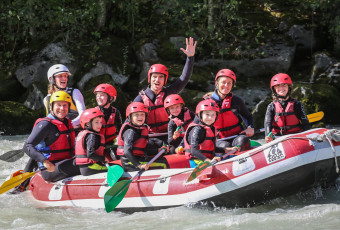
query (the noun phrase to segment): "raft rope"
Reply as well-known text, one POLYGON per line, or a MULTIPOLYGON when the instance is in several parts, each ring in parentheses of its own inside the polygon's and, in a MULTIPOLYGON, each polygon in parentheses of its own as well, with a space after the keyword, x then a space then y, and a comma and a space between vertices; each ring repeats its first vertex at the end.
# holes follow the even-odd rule
POLYGON ((333 140, 336 142, 340 142, 340 130, 333 129, 329 129, 331 130, 328 130, 323 134, 317 136, 313 138, 310 138, 310 139, 315 141, 322 142, 326 140, 328 141, 332 149, 334 156, 336 168, 336 173, 339 173, 339 169, 337 159, 336 152, 333 145, 332 140, 333 140))
MULTIPOLYGON (((323 134, 318 135, 314 137, 303 137, 289 136, 282 140, 277 139, 270 144, 264 148, 258 147, 256 151, 250 153, 249 156, 243 157, 237 157, 231 158, 222 162, 217 163, 217 165, 221 163, 224 163, 232 161, 237 161, 242 158, 247 158, 252 156, 263 151, 268 148, 282 141, 292 139, 301 139, 301 140, 322 142, 327 140, 329 143, 332 149, 334 156, 335 164, 336 168, 336 172, 339 173, 339 169, 337 159, 336 152, 333 145, 332 140, 336 142, 340 142, 340 130, 335 129, 332 129, 328 130, 323 134)), ((169 177, 171 177, 177 175, 186 173, 194 170, 194 168, 191 168, 186 170, 160 177, 156 178, 141 179, 132 181, 132 183, 140 182, 144 181, 163 180, 169 177)), ((53 183, 54 182, 48 184, 54 184, 62 186, 100 186, 105 185, 103 186, 108 186, 108 184, 101 183, 87 184, 63 184, 53 183)))

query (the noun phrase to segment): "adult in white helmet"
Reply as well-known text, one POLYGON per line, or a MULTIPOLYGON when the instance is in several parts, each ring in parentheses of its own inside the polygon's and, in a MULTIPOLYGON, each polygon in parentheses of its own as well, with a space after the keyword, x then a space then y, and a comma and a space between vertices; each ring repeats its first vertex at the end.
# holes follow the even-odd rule
POLYGON ((49 82, 48 91, 48 95, 44 99, 44 103, 46 110, 46 114, 50 113, 50 108, 49 103, 51 95, 55 92, 60 91, 64 91, 68 93, 72 98, 72 102, 70 106, 70 111, 67 117, 72 120, 72 123, 75 128, 80 128, 80 117, 81 113, 85 110, 85 106, 83 97, 81 93, 78 89, 72 88, 67 86, 68 81, 71 74, 69 70, 65 65, 61 64, 55 64, 48 69, 47 76, 49 82))

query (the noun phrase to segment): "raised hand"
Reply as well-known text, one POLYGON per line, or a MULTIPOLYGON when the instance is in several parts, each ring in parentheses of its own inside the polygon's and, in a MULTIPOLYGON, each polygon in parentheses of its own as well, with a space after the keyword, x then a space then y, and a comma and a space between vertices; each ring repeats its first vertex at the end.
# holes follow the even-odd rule
POLYGON ((186 38, 186 49, 180 48, 188 57, 194 56, 195 54, 195 52, 197 41, 194 42, 194 40, 191 36, 188 41, 188 38, 186 38))

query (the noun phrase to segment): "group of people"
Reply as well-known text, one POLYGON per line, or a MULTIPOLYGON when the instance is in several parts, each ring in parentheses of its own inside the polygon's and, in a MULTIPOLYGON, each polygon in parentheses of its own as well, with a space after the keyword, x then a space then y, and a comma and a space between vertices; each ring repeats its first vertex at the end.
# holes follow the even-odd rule
MULTIPOLYGON (((150 165, 146 164, 162 149, 166 149, 169 154, 184 154, 193 168, 202 161, 221 160, 223 154, 235 149, 243 151, 251 148, 249 137, 254 136, 254 124, 253 117, 245 105, 242 99, 231 92, 237 81, 235 73, 229 69, 222 69, 215 75, 215 92, 206 95, 197 105, 195 113, 189 110, 180 94, 190 79, 193 70, 196 42, 190 37, 186 42, 186 49, 181 49, 187 57, 182 74, 177 81, 165 88, 169 76, 167 67, 161 64, 153 64, 148 71, 148 87, 144 90, 140 91, 138 96, 126 107, 126 120, 122 122, 121 114, 112 104, 117 100, 117 92, 113 85, 107 84, 100 84, 94 90, 98 107, 85 109, 83 97, 79 90, 67 87, 68 78, 71 74, 67 67, 60 64, 54 65, 48 70, 49 94, 44 100, 48 116, 37 120, 30 135, 24 145, 24 150, 31 159, 24 171, 32 171, 36 161, 42 170, 41 175, 46 181, 52 182, 65 178, 77 175, 88 175, 106 171, 108 164, 107 160, 121 160, 121 164, 125 171, 147 170, 151 168, 169 168, 166 158, 160 157, 150 165)), ((293 84, 291 79, 287 74, 279 73, 271 79, 271 88, 273 95, 273 102, 268 105, 264 123, 265 127, 266 142, 271 141, 275 135, 284 135, 302 131, 310 128, 302 103, 290 97, 293 84)))

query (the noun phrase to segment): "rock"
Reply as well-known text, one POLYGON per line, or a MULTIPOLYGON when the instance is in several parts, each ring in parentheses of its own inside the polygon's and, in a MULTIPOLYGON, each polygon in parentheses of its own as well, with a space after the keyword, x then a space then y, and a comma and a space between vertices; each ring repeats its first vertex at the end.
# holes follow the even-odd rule
POLYGON ((44 107, 43 102, 44 95, 43 94, 36 86, 37 85, 33 84, 32 83, 33 89, 29 91, 29 94, 24 104, 27 108, 29 108, 33 110, 38 110, 44 107))
POLYGON ((196 66, 203 67, 208 66, 212 66, 216 69, 216 73, 220 69, 224 68, 228 68, 233 70, 237 75, 241 75, 247 77, 247 78, 252 77, 267 75, 272 75, 276 73, 283 72, 287 72, 291 65, 294 57, 295 51, 295 47, 288 47, 281 44, 277 44, 271 48, 263 49, 263 53, 268 57, 262 58, 249 59, 245 58, 240 60, 232 59, 228 60, 212 59, 201 60, 195 63, 196 66))
POLYGON ((269 87, 259 86, 255 86, 257 87, 248 87, 244 89, 240 89, 232 90, 232 92, 236 95, 240 97, 244 100, 245 104, 248 108, 250 111, 260 102, 266 99, 269 94, 270 96, 271 90, 270 91, 269 87))
POLYGON ((82 91, 83 90, 86 83, 91 79, 97 76, 104 75, 106 74, 111 76, 112 79, 114 83, 118 85, 122 85, 127 82, 128 78, 128 77, 121 75, 113 71, 111 67, 110 66, 106 64, 101 62, 97 62, 97 65, 88 72, 90 73, 85 74, 77 84, 78 89, 82 91))
POLYGON ((74 73, 74 68, 70 63, 74 60, 72 55, 63 47, 62 43, 51 43, 42 50, 27 63, 31 64, 20 64, 18 68, 15 73, 18 80, 21 83, 23 87, 28 88, 33 83, 42 83, 46 85, 48 84, 47 75, 47 71, 51 65, 59 63, 64 64, 70 69, 71 73, 74 73))
POLYGON ((151 43, 147 43, 143 45, 142 45, 138 51, 137 52, 137 57, 140 63, 148 62, 155 63, 159 61, 159 60, 157 52, 157 48, 155 44, 151 43))
POLYGON ((329 67, 335 63, 335 60, 324 53, 319 53, 321 54, 317 54, 314 56, 315 62, 315 64, 313 68, 312 76, 311 76, 310 80, 311 84, 313 82, 319 77, 320 73, 322 73, 326 71, 328 67, 329 67))
POLYGON ((36 119, 45 115, 43 110, 38 110, 34 111, 25 107, 22 103, 10 101, 0 101, 0 112, 1 116, 0 123, 0 133, 2 132, 6 135, 10 135, 27 134, 31 132, 33 126, 36 119))
POLYGON ((143 62, 139 76, 139 83, 141 83, 148 79, 148 72, 151 66, 152 65, 148 62, 143 62))
POLYGON ((325 79, 326 80, 328 84, 332 85, 338 89, 339 91, 340 89, 340 62, 334 64, 330 66, 329 66, 325 72, 319 75, 319 78, 322 83, 323 79, 325 79))
POLYGON ((293 25, 288 32, 288 34, 292 39, 294 42, 296 47, 300 49, 307 50, 315 49, 316 41, 312 31, 310 31, 306 30, 304 26, 300 25, 293 25))

